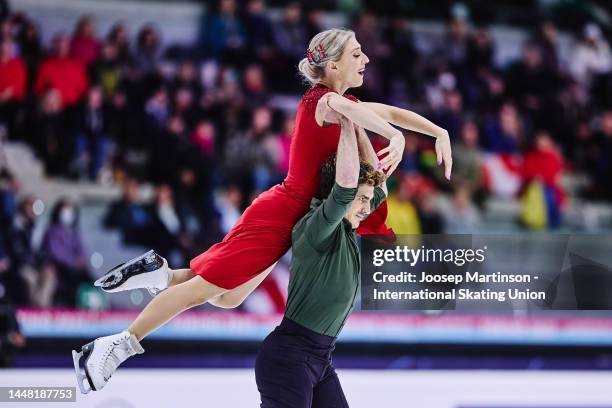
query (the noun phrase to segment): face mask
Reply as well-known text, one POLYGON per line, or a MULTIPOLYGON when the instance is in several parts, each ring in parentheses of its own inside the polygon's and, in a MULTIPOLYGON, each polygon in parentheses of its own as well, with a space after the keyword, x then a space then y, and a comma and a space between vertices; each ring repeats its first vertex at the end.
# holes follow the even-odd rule
POLYGON ((74 222, 75 218, 75 212, 73 208, 71 207, 65 207, 61 209, 59 218, 62 225, 68 227, 72 226, 74 222))

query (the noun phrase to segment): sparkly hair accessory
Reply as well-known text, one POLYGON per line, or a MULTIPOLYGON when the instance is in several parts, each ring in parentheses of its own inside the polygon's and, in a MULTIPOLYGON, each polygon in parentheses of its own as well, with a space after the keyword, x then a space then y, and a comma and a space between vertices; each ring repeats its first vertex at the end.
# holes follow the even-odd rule
POLYGON ((309 48, 306 53, 307 58, 308 62, 312 64, 314 60, 314 54, 310 48, 309 48))
POLYGON ((316 59, 315 58, 314 52, 309 47, 307 50, 306 54, 308 62, 312 64, 312 63, 319 64, 323 59, 327 58, 327 54, 324 49, 321 43, 316 48, 319 54, 320 58, 316 59))
POLYGON ((317 47, 321 56, 324 58, 327 58, 327 54, 324 49, 322 45, 323 44, 319 44, 319 46, 317 47))

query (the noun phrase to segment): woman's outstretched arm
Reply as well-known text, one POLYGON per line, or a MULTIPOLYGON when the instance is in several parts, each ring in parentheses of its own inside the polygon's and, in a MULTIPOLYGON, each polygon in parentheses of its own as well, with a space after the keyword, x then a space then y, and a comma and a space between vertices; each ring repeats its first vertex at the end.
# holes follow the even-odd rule
MULTIPOLYGON (((338 93, 329 92, 320 99, 318 103, 315 118, 318 124, 322 126, 326 120, 330 112, 335 112, 345 117, 361 127, 372 131, 390 140, 389 145, 378 154, 387 153, 387 156, 381 160, 382 169, 388 174, 392 173, 400 163, 404 150, 405 140, 402 132, 392 126, 375 113, 359 103, 352 101, 337 94, 338 93)), ((331 123, 337 122, 337 117, 331 123)))
POLYGON ((450 178, 452 167, 452 154, 449 136, 447 131, 420 115, 408 110, 380 103, 362 102, 360 104, 374 112, 384 120, 399 127, 428 135, 436 138, 436 142, 435 147, 438 165, 444 162, 445 166, 445 175, 448 180, 450 178))

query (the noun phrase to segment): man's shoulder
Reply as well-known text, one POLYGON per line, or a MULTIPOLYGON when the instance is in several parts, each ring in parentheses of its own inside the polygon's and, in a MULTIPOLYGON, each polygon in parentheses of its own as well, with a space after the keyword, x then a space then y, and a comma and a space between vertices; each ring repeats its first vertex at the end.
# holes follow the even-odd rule
POLYGON ((297 221, 292 230, 292 240, 297 240, 304 233, 305 227, 309 219, 313 217, 315 212, 318 207, 311 206, 308 212, 301 218, 297 221))

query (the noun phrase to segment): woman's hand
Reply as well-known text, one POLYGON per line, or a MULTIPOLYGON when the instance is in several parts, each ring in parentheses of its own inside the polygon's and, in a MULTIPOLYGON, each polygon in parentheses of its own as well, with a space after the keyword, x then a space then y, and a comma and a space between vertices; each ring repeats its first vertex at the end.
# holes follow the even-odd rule
POLYGON ((445 177, 450 180, 452 168, 452 157, 451 146, 449 137, 448 132, 444 131, 446 132, 436 138, 435 146, 435 150, 437 159, 437 164, 440 165, 444 161, 445 169, 445 177))
POLYGON ((399 132, 389 140, 389 145, 385 148, 376 153, 379 157, 385 154, 388 154, 380 162, 381 168, 376 170, 381 170, 388 176, 392 174, 398 166, 401 161, 403 155, 405 144, 405 139, 402 133, 399 132))

